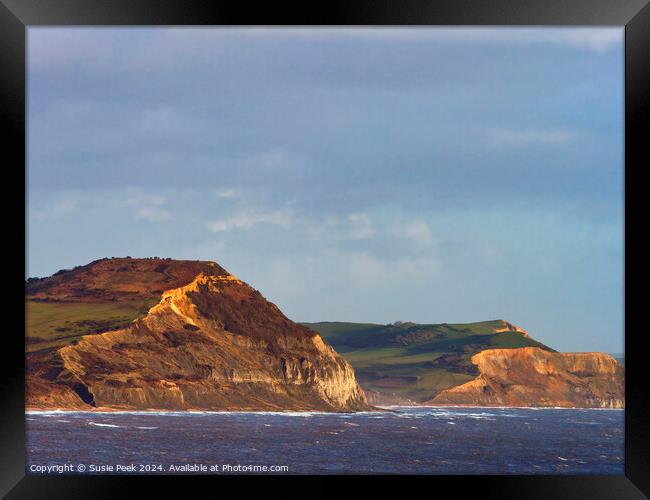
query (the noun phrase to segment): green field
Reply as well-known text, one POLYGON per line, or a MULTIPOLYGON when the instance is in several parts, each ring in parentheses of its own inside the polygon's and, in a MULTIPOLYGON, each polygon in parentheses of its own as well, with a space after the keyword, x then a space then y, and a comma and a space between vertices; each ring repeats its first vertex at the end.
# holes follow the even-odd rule
POLYGON ((366 389, 386 393, 419 402, 430 399, 442 390, 473 379, 478 372, 470 360, 473 354, 489 348, 514 348, 532 346, 548 350, 552 349, 518 332, 512 331, 493 333, 504 325, 500 320, 466 324, 430 324, 398 323, 387 325, 364 323, 323 322, 302 324, 316 331, 353 365, 360 384, 366 389))
POLYGON ((145 300, 118 302, 96 303, 52 302, 43 302, 26 300, 26 348, 28 352, 42 351, 72 343, 80 336, 122 328, 126 326, 136 319, 145 315, 150 307, 158 302, 155 300, 145 300))

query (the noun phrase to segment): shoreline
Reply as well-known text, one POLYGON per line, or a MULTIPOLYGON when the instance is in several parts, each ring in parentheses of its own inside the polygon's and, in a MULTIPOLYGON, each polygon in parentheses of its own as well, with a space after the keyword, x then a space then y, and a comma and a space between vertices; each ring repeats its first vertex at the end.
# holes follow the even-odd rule
MULTIPOLYGON (((125 414, 160 415, 171 414, 175 415, 212 414, 216 415, 241 414, 282 415, 292 416, 313 415, 360 415, 378 413, 378 411, 332 412, 313 410, 203 410, 196 409, 190 410, 172 410, 150 409, 133 410, 121 409, 96 409, 92 410, 82 409, 71 409, 57 408, 53 409, 29 408, 25 410, 25 415, 82 413, 87 414, 125 414)), ((451 405, 393 405, 375 407, 381 412, 393 412, 399 409, 468 409, 491 410, 592 410, 605 410, 624 411, 626 408, 584 407, 553 407, 547 406, 543 407, 499 406, 451 405)))
POLYGON ((408 406, 397 405, 392 407, 397 408, 453 408, 457 409, 468 408, 493 409, 517 409, 540 410, 546 410, 544 409, 553 410, 625 410, 625 407, 618 408, 616 407, 579 407, 557 406, 488 406, 466 405, 456 404, 458 405, 421 405, 408 406))

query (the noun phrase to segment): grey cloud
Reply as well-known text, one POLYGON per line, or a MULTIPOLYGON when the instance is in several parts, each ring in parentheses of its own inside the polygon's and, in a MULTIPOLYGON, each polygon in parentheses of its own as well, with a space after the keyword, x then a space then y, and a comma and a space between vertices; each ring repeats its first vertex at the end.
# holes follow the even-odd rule
POLYGON ((504 317, 523 324, 538 337, 562 348, 597 348, 590 334, 603 346, 619 345, 607 332, 619 332, 622 240, 622 42, 621 29, 318 30, 277 31, 29 28, 28 242, 30 275, 43 275, 111 254, 214 259, 262 290, 296 320, 465 321, 504 317))

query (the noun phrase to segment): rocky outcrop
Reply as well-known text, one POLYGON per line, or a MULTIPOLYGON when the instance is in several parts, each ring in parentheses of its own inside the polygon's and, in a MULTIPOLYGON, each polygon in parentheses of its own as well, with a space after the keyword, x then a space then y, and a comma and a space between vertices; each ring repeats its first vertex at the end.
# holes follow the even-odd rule
POLYGON ((394 406, 412 406, 416 403, 406 398, 404 398, 393 394, 363 389, 367 402, 375 406, 383 406, 387 407, 394 406))
MULTIPOLYGON (((314 332, 287 319, 276 306, 264 299, 260 293, 213 263, 176 267, 169 280, 180 286, 162 292, 159 302, 143 317, 122 329, 82 337, 77 341, 46 354, 36 354, 29 359, 28 406, 34 408, 109 408, 113 409, 298 410, 350 411, 370 408, 356 380, 352 367, 314 332), (200 270, 189 282, 178 278, 200 270)), ((111 280, 104 276, 101 280, 101 294, 119 298, 125 293, 150 294, 134 274, 142 267, 132 266, 131 260, 120 267, 127 269, 119 277, 119 291, 111 290, 111 280)), ((57 280, 54 289, 48 289, 47 283, 39 283, 36 292, 42 299, 63 290, 64 298, 89 296, 94 302, 101 295, 84 289, 84 273, 77 273, 72 287, 57 280)), ((91 283, 97 282, 99 273, 90 271, 91 283)))
POLYGON ((497 327, 493 329, 493 333, 512 332, 517 332, 521 334, 526 337, 529 336, 528 332, 520 327, 509 322, 504 320, 500 320, 502 326, 497 327))
POLYGON ((424 405, 526 406, 541 407, 579 407, 624 408, 624 369, 612 356, 602 353, 561 353, 551 352, 534 347, 513 349, 490 349, 482 351, 472 357, 472 362, 479 369, 479 375, 471 381, 442 391, 424 405))
POLYGON ((88 409, 89 405, 83 401, 79 395, 69 386, 62 384, 53 384, 46 380, 39 377, 29 376, 26 379, 27 395, 27 406, 32 408, 43 409, 58 409, 79 410, 88 409))

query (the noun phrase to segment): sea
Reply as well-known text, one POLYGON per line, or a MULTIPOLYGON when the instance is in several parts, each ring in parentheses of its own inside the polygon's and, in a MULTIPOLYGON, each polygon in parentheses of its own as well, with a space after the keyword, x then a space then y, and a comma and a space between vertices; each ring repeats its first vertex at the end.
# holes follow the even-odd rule
POLYGON ((392 407, 384 411, 352 413, 288 412, 88 412, 36 411, 26 413, 26 474, 507 474, 624 475, 624 410, 600 409, 560 409, 457 407, 392 407))

